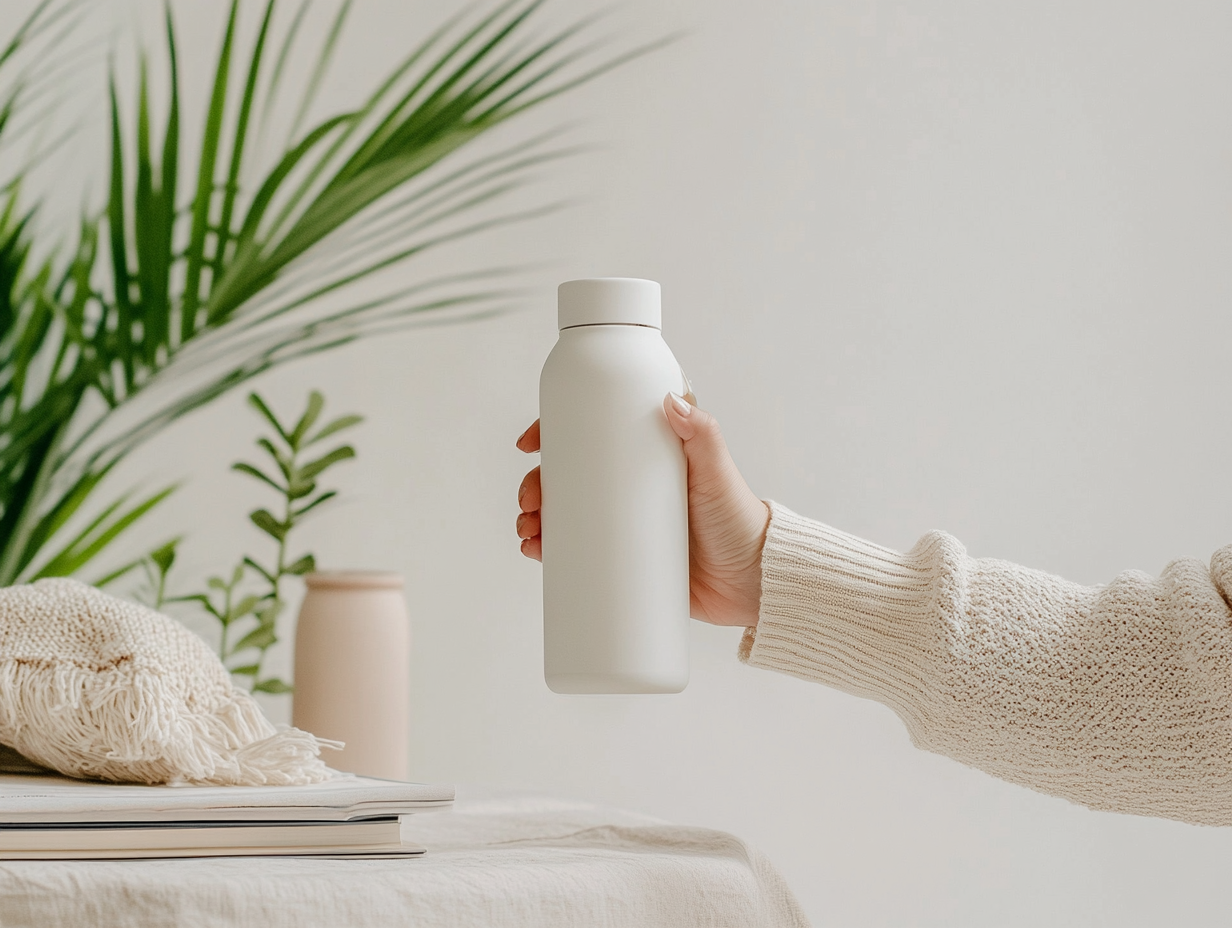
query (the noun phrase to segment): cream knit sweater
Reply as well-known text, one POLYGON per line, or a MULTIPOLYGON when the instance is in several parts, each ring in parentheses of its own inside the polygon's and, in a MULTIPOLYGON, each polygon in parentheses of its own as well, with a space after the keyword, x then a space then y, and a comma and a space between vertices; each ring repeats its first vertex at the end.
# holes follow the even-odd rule
POLYGON ((819 524, 772 503, 762 567, 762 595, 758 627, 747 629, 739 650, 742 660, 881 701, 897 711, 916 746, 957 759, 999 777, 1098 809, 1158 816, 1211 825, 1232 824, 1232 545, 1215 553, 1209 568, 1196 560, 1176 560, 1157 578, 1129 570, 1105 586, 1087 587, 1000 560, 970 558, 957 540, 941 532, 929 533, 904 555, 819 524))

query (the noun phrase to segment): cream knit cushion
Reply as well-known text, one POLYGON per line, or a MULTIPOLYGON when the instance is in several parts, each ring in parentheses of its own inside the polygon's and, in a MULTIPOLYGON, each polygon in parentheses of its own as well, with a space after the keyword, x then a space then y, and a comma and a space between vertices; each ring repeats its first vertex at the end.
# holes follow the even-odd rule
POLYGON ((332 775, 318 756, 320 741, 296 728, 278 732, 247 693, 233 686, 229 674, 203 641, 178 623, 150 609, 111 596, 73 579, 46 579, 31 585, 0 588, 0 741, 41 764, 70 776, 156 784, 279 785, 321 782, 332 775))

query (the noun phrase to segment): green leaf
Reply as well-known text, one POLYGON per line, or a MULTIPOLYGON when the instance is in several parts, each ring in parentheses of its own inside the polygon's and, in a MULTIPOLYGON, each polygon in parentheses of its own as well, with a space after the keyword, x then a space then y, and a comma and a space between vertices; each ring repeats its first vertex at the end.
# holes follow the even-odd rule
POLYGON ((235 654, 250 648, 255 648, 259 650, 264 650, 276 643, 277 639, 273 626, 263 624, 254 629, 239 640, 231 649, 231 654, 235 654))
POLYGON ((232 607, 229 614, 229 621, 235 621, 253 612, 263 597, 255 595, 250 595, 245 597, 237 604, 232 607))
POLYGON ((196 316, 202 300, 201 287, 202 270, 206 263, 205 244, 210 208, 215 190, 215 166, 221 138, 237 12, 239 0, 232 0, 225 34, 215 71, 214 82, 202 138, 196 194, 192 205, 192 223, 186 258, 184 293, 181 311, 181 342, 188 341, 196 334, 196 316))
POLYGON ((207 579, 207 586, 212 589, 224 592, 228 591, 231 587, 218 576, 213 576, 207 579))
POLYGON ((288 434, 263 399, 255 392, 251 392, 248 397, 248 403, 262 415, 275 429, 282 438, 289 443, 290 439, 288 434))
POLYGON ((208 319, 212 325, 219 325, 226 321, 239 306, 276 280, 278 273, 278 267, 262 267, 269 263, 261 259, 257 236, 266 211, 288 177, 303 159, 334 130, 352 119, 351 114, 343 114, 318 126, 298 145, 284 156, 281 162, 268 177, 253 199, 238 236, 234 258, 222 280, 217 282, 211 292, 208 319))
POLYGON ((102 527, 113 514, 119 510, 127 502, 129 495, 125 494, 103 508, 101 512, 84 528, 78 534, 68 547, 81 544, 102 527))
POLYGON ((133 570, 142 566, 145 558, 139 558, 128 563, 106 574, 100 578, 92 582, 92 586, 102 589, 129 573, 133 570))
POLYGON ((340 35, 351 5, 351 0, 343 1, 328 32, 322 49, 318 56, 313 72, 308 81, 291 129, 292 137, 297 134, 304 118, 311 106, 330 63, 340 35))
POLYGON ((131 389, 134 382, 133 349, 132 340, 133 309, 130 296, 130 276, 127 259, 125 212, 124 164, 118 100, 116 94, 114 75, 109 82, 111 109, 111 182, 108 206, 108 222, 110 237, 116 317, 115 353, 125 372, 127 389, 131 389))
POLYGON ((46 25, 48 10, 53 7, 54 0, 42 0, 26 17, 14 32, 12 38, 0 53, 0 66, 6 62, 37 35, 41 25, 46 25))
POLYGON ((285 491, 287 498, 293 501, 300 499, 313 493, 316 488, 316 484, 311 481, 305 481, 298 479, 291 482, 285 491))
POLYGON ((253 692, 263 692, 273 694, 293 693, 293 687, 281 680, 276 678, 267 678, 256 683, 252 688, 253 692))
POLYGON ((310 446, 339 431, 358 425, 364 421, 363 415, 351 414, 337 418, 324 426, 304 443, 305 446, 310 446))
POLYGON ((170 570, 176 558, 177 548, 180 539, 176 538, 153 550, 149 556, 162 575, 166 575, 170 570))
POLYGON ((61 576, 71 576, 87 564, 119 535, 174 491, 174 485, 155 493, 108 524, 100 523, 95 526, 97 533, 88 529, 77 536, 35 574, 34 579, 61 576))
POLYGON ((230 668, 229 672, 234 675, 240 675, 254 677, 258 675, 260 671, 260 663, 248 664, 233 668, 230 668))
POLYGON ((285 604, 280 600, 267 597, 265 606, 256 612, 257 617, 261 624, 274 627, 278 616, 281 612, 285 604))
POLYGON ((233 141, 233 149, 218 227, 212 271, 212 281, 221 280, 226 263, 227 247, 232 236, 231 223, 234 207, 239 190, 240 171, 246 142, 248 137, 250 115, 257 88, 257 81, 268 31, 274 7, 274 0, 268 0, 258 35, 251 58, 233 141))
POLYGON ((141 59, 138 110, 137 179, 133 215, 134 242, 137 260, 136 279, 141 297, 134 314, 141 324, 141 336, 137 359, 148 370, 156 370, 172 351, 171 337, 173 310, 171 300, 171 274, 174 258, 175 197, 178 173, 179 113, 178 71, 173 21, 169 5, 165 12, 170 88, 166 128, 162 146, 161 171, 157 171, 152 152, 148 75, 144 54, 141 59))
POLYGON ((248 557, 243 557, 242 564, 253 569, 268 582, 272 584, 276 581, 272 573, 248 557))
POLYGON ((29 537, 17 567, 18 572, 24 569, 37 554, 44 544, 59 531, 87 500, 92 492, 105 475, 105 471, 86 473, 68 490, 45 516, 38 523, 29 537))
POLYGON ((322 457, 305 465, 299 469, 297 475, 301 480, 314 478, 331 466, 339 462, 356 456, 354 449, 347 445, 335 449, 322 457))
POLYGON ((283 476, 289 480, 291 479, 291 462, 289 458, 274 447, 272 443, 266 438, 261 438, 255 443, 261 448, 267 452, 275 462, 283 476))
POLYGON ((298 450, 300 442, 319 416, 324 406, 324 397, 319 391, 313 390, 310 394, 307 407, 288 439, 289 444, 293 450, 298 450))
POLYGON ((215 617, 221 623, 225 626, 227 624, 225 615, 219 610, 205 594, 199 593, 166 598, 165 602, 196 602, 211 615, 215 617))
POLYGON ((286 573, 294 575, 303 575, 315 571, 316 567, 315 559, 312 554, 306 554, 286 568, 286 573))
MULTIPOLYGON (((136 153, 137 169, 134 206, 134 219, 154 216, 153 203, 155 198, 154 169, 151 155, 148 69, 145 54, 140 55, 140 72, 138 102, 138 125, 136 153)), ((143 364, 147 359, 148 317, 147 296, 160 285, 156 278, 158 259, 155 255, 159 230, 151 222, 136 221, 134 231, 137 262, 135 274, 140 296, 134 310, 134 317, 142 322, 142 347, 137 353, 137 357, 143 364)), ((120 230, 122 238, 128 234, 121 224, 120 230)), ((129 338, 134 334, 130 325, 129 338)))
POLYGON ((286 489, 257 468, 249 464, 242 462, 238 462, 232 465, 232 470, 247 474, 262 481, 281 493, 285 493, 286 489))
POLYGON ((250 513, 250 519, 253 524, 280 543, 285 540, 287 527, 264 508, 250 513))
POLYGON ((159 349, 164 347, 170 356, 173 307, 171 301, 171 273, 174 262, 176 205, 179 165, 179 94, 177 48, 170 4, 165 7, 166 36, 169 65, 170 86, 167 121, 162 154, 160 188, 152 206, 148 223, 159 232, 150 247, 152 264, 148 276, 151 289, 148 296, 143 289, 143 303, 146 309, 148 363, 153 367, 157 361, 159 349))
POLYGON ((322 494, 303 507, 292 512, 293 518, 298 519, 302 517, 313 509, 335 497, 338 492, 330 490, 322 494))
MULTIPOLYGON (((398 130, 399 118, 415 111, 409 108, 420 93, 474 40, 514 5, 511 1, 499 5, 496 9, 465 33, 433 63, 429 65, 408 91, 388 111, 377 127, 357 149, 337 175, 335 179, 347 179, 369 162, 375 152, 380 150, 398 130)), ((402 68, 407 68, 439 41, 447 31, 443 29, 435 34, 409 57, 402 68)), ((373 111, 395 84, 388 80, 373 96, 366 109, 373 111)))
POLYGON ((278 93, 283 73, 311 0, 302 0, 289 26, 284 35, 283 42, 276 60, 273 72, 265 93, 265 98, 262 106, 261 123, 262 129, 269 124, 270 108, 278 98, 278 93))

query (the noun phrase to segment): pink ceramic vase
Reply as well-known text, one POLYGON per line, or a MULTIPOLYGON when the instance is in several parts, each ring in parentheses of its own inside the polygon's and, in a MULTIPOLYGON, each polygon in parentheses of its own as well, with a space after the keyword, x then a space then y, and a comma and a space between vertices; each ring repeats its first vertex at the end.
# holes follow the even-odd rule
POLYGON ((327 751, 323 758, 332 768, 364 775, 404 780, 408 777, 410 630, 401 577, 395 573, 356 571, 334 571, 306 574, 307 592, 300 610, 295 639, 293 725, 320 737, 346 742, 342 752, 327 751))

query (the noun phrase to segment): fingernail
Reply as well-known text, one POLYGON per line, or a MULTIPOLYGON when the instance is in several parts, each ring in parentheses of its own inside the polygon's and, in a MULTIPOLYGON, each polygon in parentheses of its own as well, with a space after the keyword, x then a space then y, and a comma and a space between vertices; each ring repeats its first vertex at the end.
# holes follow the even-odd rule
POLYGON ((515 440, 515 445, 519 444, 529 431, 529 427, 515 440))
POLYGON ((524 485, 519 488, 518 497, 518 501, 520 505, 528 489, 524 485))
POLYGON ((673 392, 669 392, 669 396, 678 414, 685 418, 691 415, 693 408, 684 398, 673 392))

